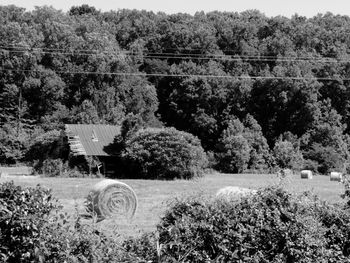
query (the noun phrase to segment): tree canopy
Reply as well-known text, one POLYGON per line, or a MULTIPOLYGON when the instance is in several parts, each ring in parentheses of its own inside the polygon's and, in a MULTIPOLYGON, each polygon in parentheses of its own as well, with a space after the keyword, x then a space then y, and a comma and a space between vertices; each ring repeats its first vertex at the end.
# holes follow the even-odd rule
POLYGON ((26 142, 16 136, 21 134, 23 138, 34 136, 37 129, 42 129, 46 132, 61 128, 63 123, 97 123, 120 124, 128 114, 138 115, 147 126, 171 126, 197 136, 206 151, 211 152, 218 158, 229 159, 222 167, 230 171, 239 171, 270 166, 273 161, 269 155, 275 147, 279 149, 289 144, 280 137, 286 133, 295 135, 306 160, 321 163, 318 151, 331 152, 345 162, 348 158, 348 134, 350 130, 350 17, 328 13, 309 18, 297 15, 290 18, 282 17, 268 17, 256 10, 241 12, 199 12, 194 15, 157 13, 124 9, 116 11, 102 12, 89 5, 74 6, 66 13, 47 7, 37 7, 33 12, 12 5, 0 7, 0 128, 4 137, 0 139, 0 163, 21 161, 26 142))

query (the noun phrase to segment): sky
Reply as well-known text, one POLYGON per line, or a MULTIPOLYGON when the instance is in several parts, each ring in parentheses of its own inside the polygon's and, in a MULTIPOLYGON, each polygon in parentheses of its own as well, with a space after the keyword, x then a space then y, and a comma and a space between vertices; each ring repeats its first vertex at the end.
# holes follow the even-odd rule
POLYGON ((0 5, 6 5, 13 4, 20 7, 24 7, 28 10, 33 10, 35 6, 40 6, 47 5, 63 11, 68 11, 73 6, 78 6, 83 4, 87 4, 94 7, 99 10, 104 11, 123 9, 123 8, 130 9, 146 10, 156 12, 161 11, 170 14, 179 12, 193 14, 198 11, 210 12, 216 10, 220 11, 241 12, 250 9, 256 9, 268 16, 276 16, 280 15, 290 17, 295 14, 308 17, 312 17, 320 13, 332 12, 334 14, 346 15, 350 16, 350 0, 259 0, 213 0, 209 1, 205 0, 152 0, 125 0, 121 1, 115 0, 0 0, 0 5))

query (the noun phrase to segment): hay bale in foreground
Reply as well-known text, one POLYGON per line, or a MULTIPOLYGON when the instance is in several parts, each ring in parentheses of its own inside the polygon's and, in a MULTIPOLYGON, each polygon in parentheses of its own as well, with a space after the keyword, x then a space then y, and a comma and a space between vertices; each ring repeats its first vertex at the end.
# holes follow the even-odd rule
POLYGON ((220 199, 228 201, 237 200, 243 197, 245 197, 256 193, 258 191, 251 189, 234 186, 228 186, 222 188, 217 191, 216 196, 217 199, 220 199))
POLYGON ((342 180, 342 173, 338 172, 331 172, 330 175, 330 181, 334 181, 341 182, 342 180))
POLYGON ((313 177, 312 171, 310 170, 302 170, 301 173, 301 179, 312 179, 313 177))
POLYGON ((97 216, 99 221, 108 218, 116 217, 117 218, 123 217, 129 219, 133 217, 136 211, 137 205, 137 197, 135 193, 131 187, 124 183, 120 182, 116 180, 107 179, 101 181, 95 185, 88 195, 86 203, 86 208, 88 212, 93 214, 97 216))

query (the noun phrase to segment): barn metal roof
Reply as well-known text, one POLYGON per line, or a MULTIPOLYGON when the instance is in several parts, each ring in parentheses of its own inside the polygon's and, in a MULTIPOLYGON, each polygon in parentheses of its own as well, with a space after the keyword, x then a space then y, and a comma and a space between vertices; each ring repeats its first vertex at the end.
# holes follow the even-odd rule
POLYGON ((98 156, 109 156, 109 154, 105 151, 105 147, 113 143, 115 136, 120 134, 120 126, 106 125, 75 124, 66 124, 65 128, 71 150, 75 155, 98 156))

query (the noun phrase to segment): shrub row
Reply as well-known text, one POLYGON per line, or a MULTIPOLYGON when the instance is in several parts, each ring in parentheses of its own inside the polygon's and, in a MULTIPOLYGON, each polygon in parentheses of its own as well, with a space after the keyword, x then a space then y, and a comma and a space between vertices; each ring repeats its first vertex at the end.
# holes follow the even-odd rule
POLYGON ((137 263, 154 262, 168 263, 173 262, 290 262, 325 262, 329 263, 350 262, 350 216, 349 211, 339 206, 330 205, 309 194, 294 196, 280 188, 271 187, 259 191, 252 196, 235 201, 213 200, 201 198, 188 198, 174 201, 161 220, 155 232, 146 233, 140 237, 127 239, 123 241, 98 231, 94 224, 84 224, 81 217, 77 217, 72 221, 68 215, 61 213, 49 191, 38 186, 34 188, 22 188, 11 183, 0 184, 0 262, 133 262, 137 263))
MULTIPOLYGON (((211 167, 222 172, 234 173, 251 172, 255 173, 270 172, 278 168, 286 168, 294 170, 309 169, 322 174, 326 174, 333 170, 339 170, 343 171, 346 158, 332 147, 315 143, 310 147, 304 145, 301 151, 301 139, 289 133, 281 135, 271 151, 262 132, 261 128, 253 117, 248 115, 243 123, 237 119, 230 121, 222 136, 216 146, 216 152, 208 152, 211 167)), ((119 174, 115 175, 119 177, 123 174, 130 178, 167 179, 182 178, 189 179, 203 175, 203 169, 209 164, 205 153, 198 138, 189 133, 179 131, 174 128, 143 128, 142 120, 137 116, 131 115, 123 121, 120 135, 116 137, 114 143, 105 147, 106 151, 115 156, 115 161, 119 174)), ((61 132, 54 130, 37 136, 30 146, 25 158, 32 161, 36 172, 50 176, 85 176, 76 172, 77 170, 84 171, 90 175, 92 172, 89 168, 88 161, 81 157, 80 161, 69 155, 69 148, 66 140, 64 140, 61 132), (79 169, 70 169, 75 166, 79 169)))
MULTIPOLYGON (((267 188, 248 198, 235 202, 202 200, 197 198, 192 198, 176 201, 166 213, 157 228, 158 240, 158 246, 154 243, 153 260, 159 257, 161 262, 275 262, 350 262, 350 214, 342 208, 326 204, 310 194, 306 194, 296 197, 279 188, 267 188)), ((149 247, 143 236, 143 243, 139 239, 134 241, 137 246, 129 245, 130 251, 137 254, 142 258, 151 254, 142 249, 142 244, 149 247)), ((154 237, 149 236, 149 241, 154 237)))

